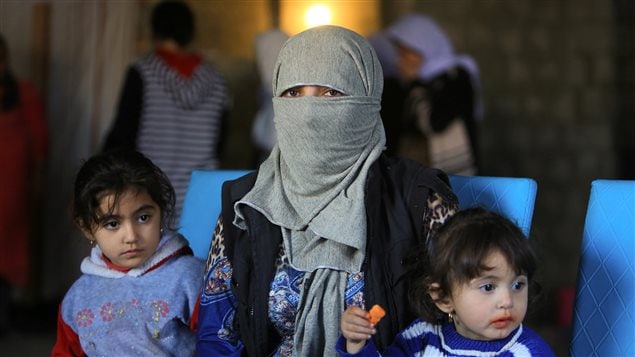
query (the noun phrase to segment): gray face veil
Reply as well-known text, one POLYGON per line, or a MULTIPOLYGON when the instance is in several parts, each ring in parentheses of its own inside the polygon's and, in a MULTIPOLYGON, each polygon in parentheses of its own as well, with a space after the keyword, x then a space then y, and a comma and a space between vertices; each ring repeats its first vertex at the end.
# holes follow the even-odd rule
POLYGON ((274 117, 278 141, 269 158, 261 165, 255 185, 249 193, 235 205, 235 225, 242 229, 246 227, 241 211, 244 205, 250 206, 264 214, 269 221, 281 227, 285 251, 293 268, 306 272, 308 276, 302 289, 302 296, 297 316, 294 349, 298 355, 329 355, 337 338, 340 315, 343 309, 347 273, 360 272, 366 248, 365 184, 369 168, 385 147, 385 135, 379 111, 383 86, 382 70, 374 50, 363 37, 349 30, 335 26, 324 26, 308 30, 289 39, 281 50, 273 73, 274 117), (303 85, 318 85, 332 88, 345 93, 344 97, 305 97, 295 98, 279 97, 287 89, 303 85), (318 317, 325 322, 326 331, 316 331, 317 326, 306 321, 318 317))

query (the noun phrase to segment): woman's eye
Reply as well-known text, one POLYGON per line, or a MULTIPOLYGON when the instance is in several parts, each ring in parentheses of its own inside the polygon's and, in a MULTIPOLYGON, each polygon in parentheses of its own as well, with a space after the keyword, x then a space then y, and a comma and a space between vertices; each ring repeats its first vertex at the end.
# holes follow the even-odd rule
POLYGON ((282 96, 285 97, 297 97, 299 95, 299 91, 298 91, 294 89, 289 89, 284 92, 283 92, 282 96))
POLYGON ((339 96, 343 96, 343 93, 340 92, 334 89, 329 89, 325 94, 325 96, 329 96, 334 97, 339 96))
POLYGON ((493 291, 495 287, 494 286, 493 284, 484 284, 480 286, 480 288, 482 291, 489 292, 493 291))
POLYGON ((145 222, 149 221, 149 220, 151 216, 146 214, 144 215, 140 215, 138 218, 139 222, 145 222))

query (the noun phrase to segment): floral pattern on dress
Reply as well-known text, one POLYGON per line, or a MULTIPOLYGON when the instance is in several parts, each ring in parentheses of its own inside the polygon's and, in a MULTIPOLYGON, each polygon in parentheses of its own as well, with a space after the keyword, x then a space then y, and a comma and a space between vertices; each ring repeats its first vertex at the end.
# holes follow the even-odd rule
POLYGON ((115 307, 113 303, 112 302, 108 302, 102 306, 100 311, 100 315, 103 321, 112 321, 112 320, 115 316, 115 307))
POLYGON ((136 299, 131 299, 130 301, 124 302, 116 302, 108 301, 95 310, 99 310, 99 316, 95 322, 96 315, 90 307, 86 307, 79 309, 75 316, 74 320, 77 327, 86 329, 86 333, 79 336, 97 335, 102 331, 107 331, 118 328, 119 324, 111 325, 118 320, 125 324, 130 323, 135 325, 142 321, 146 321, 148 316, 155 326, 154 329, 159 330, 161 320, 169 317, 170 307, 168 302, 163 300, 154 300, 143 303, 136 299), (102 323, 97 323, 100 319, 102 323))
POLYGON ((166 302, 162 300, 157 300, 159 301, 154 301, 151 303, 151 307, 153 312, 153 320, 155 321, 159 321, 161 317, 166 317, 168 313, 170 310, 167 302, 166 302))
POLYGON ((214 266, 209 277, 205 280, 204 294, 212 294, 221 293, 227 290, 232 277, 232 272, 231 265, 228 259, 226 258, 217 262, 214 266))
POLYGON ((231 341, 234 341, 238 339, 238 331, 235 331, 233 327, 233 322, 235 317, 236 311, 232 309, 228 309, 222 320, 222 327, 218 331, 218 335, 220 339, 231 341))
POLYGON ((78 311, 75 318, 75 323, 76 323, 78 327, 84 327, 84 328, 89 326, 92 325, 95 316, 91 309, 87 308, 83 308, 78 311))
POLYGON ((273 279, 269 296, 269 318, 272 322, 274 327, 281 337, 281 344, 277 352, 276 356, 290 356, 293 348, 293 335, 295 327, 295 317, 299 303, 302 284, 304 276, 303 272, 293 269, 290 265, 287 257, 284 253, 284 250, 281 244, 276 262, 276 272, 273 279))
MULTIPOLYGON (((295 319, 300 300, 302 285, 304 278, 304 273, 295 269, 290 265, 286 254, 281 244, 276 262, 276 270, 269 295, 269 318, 274 327, 281 337, 281 343, 275 355, 277 357, 282 357, 291 356, 293 349, 293 336, 295 329, 295 319)), ((363 307, 364 306, 363 293, 364 281, 362 272, 349 274, 347 278, 347 284, 345 294, 345 304, 347 308, 353 305, 363 307)))

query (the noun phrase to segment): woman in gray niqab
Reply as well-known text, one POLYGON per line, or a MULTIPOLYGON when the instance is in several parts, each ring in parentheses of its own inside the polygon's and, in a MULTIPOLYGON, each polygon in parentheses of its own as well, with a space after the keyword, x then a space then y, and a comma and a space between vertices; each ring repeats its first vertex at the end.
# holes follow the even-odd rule
POLYGON ((383 155, 385 136, 380 113, 383 82, 381 67, 373 49, 363 37, 349 30, 334 26, 324 26, 311 29, 290 38, 281 49, 273 74, 273 106, 278 142, 258 171, 223 184, 222 206, 210 250, 200 302, 197 347, 197 355, 310 356, 335 356, 341 316, 346 309, 365 309, 367 304, 379 304, 386 308, 387 316, 377 328, 373 340, 380 350, 390 344, 396 334, 415 318, 407 302, 407 254, 423 243, 458 207, 445 174, 413 162, 383 155))
POLYGON ((264 214, 269 221, 281 227, 285 251, 293 268, 305 273, 295 325, 294 354, 317 356, 335 354, 333 347, 339 335, 339 320, 343 311, 347 274, 361 271, 366 247, 366 215, 364 201, 364 189, 369 166, 380 156, 385 144, 385 135, 379 112, 383 82, 381 67, 373 49, 363 37, 349 30, 334 26, 323 26, 292 37, 281 50, 274 72, 273 88, 274 120, 279 141, 269 157, 261 166, 253 189, 235 205, 236 217, 234 224, 246 230, 241 209, 242 205, 248 205, 264 214), (281 97, 288 89, 304 85, 317 85, 332 88, 345 95, 332 98, 311 96, 298 98, 281 97))

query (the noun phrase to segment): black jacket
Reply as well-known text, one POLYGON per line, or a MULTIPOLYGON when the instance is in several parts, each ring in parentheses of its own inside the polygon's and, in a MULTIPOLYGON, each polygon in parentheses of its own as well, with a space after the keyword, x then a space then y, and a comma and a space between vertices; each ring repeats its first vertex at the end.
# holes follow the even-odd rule
MULTIPOLYGON (((440 171, 424 167, 410 160, 392 159, 383 156, 371 166, 366 184, 366 205, 368 228, 368 240, 366 258, 363 266, 364 276, 364 298, 368 307, 379 303, 387 312, 386 316, 378 326, 373 340, 381 351, 390 344, 398 332, 407 326, 416 317, 408 307, 406 279, 407 270, 404 264, 404 260, 413 247, 426 236, 423 219, 427 200, 432 191, 437 192, 451 208, 456 206, 456 198, 449 187, 447 176, 440 171)), ((247 232, 243 231, 230 224, 224 225, 225 249, 233 267, 232 289, 238 303, 235 321, 248 356, 266 356, 271 354, 280 343, 280 337, 270 323, 268 316, 268 296, 272 279, 276 271, 275 261, 282 240, 280 228, 272 224, 256 210, 245 206, 244 210, 247 232)), ((223 184, 223 222, 232 222, 234 217, 234 203, 245 195, 252 187, 256 179, 256 172, 223 184)))

